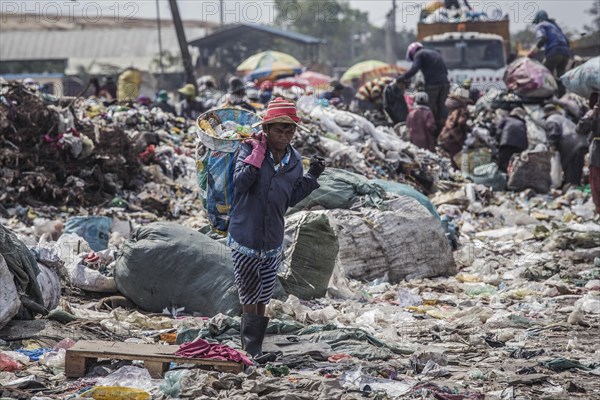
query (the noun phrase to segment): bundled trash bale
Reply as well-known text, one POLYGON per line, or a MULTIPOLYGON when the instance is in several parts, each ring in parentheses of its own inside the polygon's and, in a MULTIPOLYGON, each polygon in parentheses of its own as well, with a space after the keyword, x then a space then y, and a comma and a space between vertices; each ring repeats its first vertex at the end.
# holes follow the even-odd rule
POLYGON ((127 241, 118 255, 114 273, 118 290, 141 308, 148 311, 161 312, 164 308, 185 307, 185 313, 198 313, 209 316, 221 313, 236 316, 241 310, 234 280, 233 267, 229 249, 223 245, 196 231, 175 223, 157 222, 138 228, 127 241))
POLYGON ((380 205, 385 197, 385 190, 379 186, 372 183, 364 176, 343 170, 332 168, 327 168, 319 179, 320 187, 311 193, 310 195, 288 211, 288 215, 304 210, 308 210, 315 207, 327 209, 347 209, 356 208, 364 205, 374 207, 380 205))
POLYGON ((339 239, 339 260, 342 273, 348 277, 360 280, 371 280, 382 277, 387 274, 391 283, 396 283, 402 280, 420 277, 446 276, 455 274, 455 264, 449 244, 440 221, 416 200, 406 196, 384 202, 383 209, 362 208, 358 211, 337 209, 327 212, 333 224, 339 239))
POLYGON ((408 185, 396 182, 391 181, 387 181, 379 179, 374 179, 370 181, 384 188, 388 192, 392 193, 399 196, 408 196, 413 198, 419 202, 423 206, 435 217, 436 217, 439 221, 440 217, 435 207, 431 202, 425 195, 408 185))
POLYGON ((506 190, 506 175, 500 171, 498 165, 495 163, 491 163, 482 165, 475 168, 472 176, 474 184, 480 184, 491 187, 493 191, 499 192, 506 190))
POLYGON ((311 299, 324 297, 326 293, 331 276, 334 270, 339 248, 338 239, 330 223, 327 215, 321 211, 303 211, 286 218, 285 247, 285 270, 280 276, 280 280, 285 291, 302 299, 311 299))
POLYGON ((4 258, 0 253, 0 329, 15 316, 21 307, 21 302, 14 280, 14 278, 8 267, 4 258))
MULTIPOLYGON (((0 272, 2 279, 0 286, 2 290, 0 314, 0 326, 12 318, 23 319, 33 319, 36 314, 46 315, 48 311, 45 306, 44 295, 38 282, 38 276, 41 272, 34 255, 23 242, 19 240, 15 234, 0 224, 0 249, 1 263, 7 267, 8 275, 3 267, 4 272, 0 272), (14 285, 19 295, 19 304, 18 311, 14 313, 16 306, 14 297, 9 294, 14 292, 12 285, 8 282, 9 276, 13 279, 14 285)), ((47 295, 45 299, 50 300, 47 295)))
POLYGON ((542 145, 538 148, 522 152, 522 153, 513 155, 509 167, 508 172, 509 176, 507 184, 507 188, 514 191, 521 191, 527 189, 532 189, 541 194, 548 193, 551 187, 552 181, 550 173, 551 169, 551 155, 542 145))
POLYGON ((552 96, 558 89, 557 83, 552 74, 544 65, 537 61, 527 57, 523 57, 517 59, 507 67, 504 76, 504 81, 508 89, 513 92, 522 97, 529 98, 547 98, 552 96))
POLYGON ((567 89, 572 92, 587 99, 594 92, 600 92, 600 57, 596 57, 589 60, 576 68, 570 70, 560 77, 560 80, 567 89))

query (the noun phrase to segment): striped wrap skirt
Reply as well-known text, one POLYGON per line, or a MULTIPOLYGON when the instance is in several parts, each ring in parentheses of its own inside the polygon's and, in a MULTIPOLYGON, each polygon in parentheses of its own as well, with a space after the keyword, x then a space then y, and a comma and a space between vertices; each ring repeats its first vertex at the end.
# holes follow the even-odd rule
POLYGON ((236 250, 232 250, 232 255, 235 279, 241 305, 256 304, 268 304, 273 294, 275 285, 277 278, 277 271, 283 259, 281 252, 277 256, 266 258, 261 258, 249 256, 236 250))

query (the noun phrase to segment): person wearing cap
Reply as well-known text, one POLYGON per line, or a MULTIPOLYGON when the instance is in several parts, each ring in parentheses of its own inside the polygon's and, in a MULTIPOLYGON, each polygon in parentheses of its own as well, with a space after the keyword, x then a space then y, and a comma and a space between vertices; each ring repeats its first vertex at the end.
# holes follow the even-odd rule
POLYGON ((497 158, 499 170, 506 173, 510 161, 513 154, 518 154, 526 150, 529 146, 527 134, 526 117, 526 111, 520 107, 515 107, 508 116, 501 120, 497 127, 497 131, 499 135, 499 149, 497 158))
POLYGON ((587 135, 589 144, 589 178, 592 196, 595 207, 595 212, 600 215, 600 104, 598 101, 599 93, 595 92, 590 96, 589 103, 590 109, 579 122, 577 126, 577 133, 580 135, 587 135))
POLYGON ((137 99, 137 104, 141 107, 147 108, 150 109, 152 105, 149 97, 145 95, 139 95, 137 99))
POLYGON ((235 280, 243 310, 241 329, 242 348, 256 359, 262 355, 262 344, 269 319, 265 315, 265 309, 273 293, 277 270, 282 261, 284 230, 284 216, 288 208, 297 204, 319 186, 317 180, 325 168, 325 160, 315 156, 311 157, 309 171, 304 175, 301 155, 291 144, 296 129, 300 126, 295 104, 281 98, 277 98, 269 103, 262 123, 262 132, 251 139, 241 144, 234 169, 234 190, 229 222, 227 244, 232 250, 235 280))
POLYGON ((166 90, 161 90, 157 93, 155 103, 156 107, 160 108, 163 112, 174 114, 176 114, 175 107, 169 103, 169 96, 166 90))
POLYGON ((268 80, 266 80, 261 83, 260 88, 260 102, 265 105, 266 105, 271 101, 273 94, 274 85, 272 81, 268 80))
POLYGON ((222 97, 223 93, 219 91, 216 79, 211 75, 204 75, 197 79, 198 90, 199 96, 198 94, 197 100, 201 103, 203 111, 207 111, 214 107, 216 107, 220 98, 222 97))
POLYGON ((550 19, 546 11, 541 10, 536 13, 533 22, 536 26, 536 36, 537 42, 533 49, 529 52, 528 56, 531 57, 537 53, 541 48, 544 48, 544 59, 543 63, 551 72, 557 80, 559 89, 558 93, 558 97, 562 97, 566 91, 559 78, 564 74, 571 56, 570 44, 568 39, 554 19, 550 19))
POLYGON ((408 106, 404 97, 406 85, 404 81, 398 78, 397 78, 386 85, 383 94, 383 102, 384 110, 395 125, 402 122, 405 122, 408 114, 408 106))
POLYGON ((197 101, 196 96, 196 87, 190 83, 179 89, 178 89, 181 99, 177 106, 177 115, 189 119, 196 119, 203 110, 201 104, 197 101))
POLYGON ((417 92, 415 95, 415 105, 409 113, 406 122, 411 142, 419 147, 435 153, 435 138, 434 138, 436 127, 434 117, 428 105, 429 100, 426 92, 417 92))
POLYGON ((480 90, 472 86, 473 81, 470 77, 463 82, 462 87, 468 90, 469 90, 469 99, 470 97, 472 103, 475 104, 481 96, 481 94, 480 90))
POLYGON ((440 53, 431 49, 425 49, 423 45, 419 42, 415 42, 410 44, 407 50, 407 60, 414 62, 410 69, 400 76, 405 82, 409 80, 421 70, 425 83, 424 91, 429 95, 429 105, 433 113, 436 120, 437 132, 439 133, 443 126, 447 115, 445 104, 450 88, 448 77, 448 71, 445 63, 440 53))
POLYGON ((564 173, 563 184, 563 189, 567 189, 570 186, 576 186, 580 185, 583 173, 584 159, 588 149, 585 137, 577 135, 576 130, 576 125, 564 115, 560 111, 556 105, 552 104, 548 104, 544 106, 544 116, 546 123, 546 133, 551 152, 558 151, 560 155, 562 168, 564 173))
POLYGON ((445 106, 450 113, 438 138, 438 145, 446 152, 453 161, 454 156, 461 151, 469 129, 467 122, 469 119, 469 112, 467 107, 471 102, 468 90, 458 87, 453 90, 445 102, 445 106))
POLYGON ((236 77, 234 77, 229 80, 229 86, 227 95, 225 97, 225 102, 220 106, 225 108, 230 107, 237 107, 242 108, 251 112, 256 112, 256 109, 251 105, 246 96, 246 88, 242 80, 236 77))

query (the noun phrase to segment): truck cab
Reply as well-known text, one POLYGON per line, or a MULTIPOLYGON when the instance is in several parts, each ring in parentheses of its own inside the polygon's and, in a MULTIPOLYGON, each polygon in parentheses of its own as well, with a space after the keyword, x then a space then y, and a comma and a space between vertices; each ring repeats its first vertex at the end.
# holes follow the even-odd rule
POLYGON ((505 88, 503 78, 507 63, 504 39, 501 35, 475 32, 449 32, 441 34, 428 36, 423 39, 423 46, 438 51, 442 56, 448 69, 450 83, 461 85, 466 79, 471 79, 473 87, 485 92, 492 88, 501 90, 505 88))

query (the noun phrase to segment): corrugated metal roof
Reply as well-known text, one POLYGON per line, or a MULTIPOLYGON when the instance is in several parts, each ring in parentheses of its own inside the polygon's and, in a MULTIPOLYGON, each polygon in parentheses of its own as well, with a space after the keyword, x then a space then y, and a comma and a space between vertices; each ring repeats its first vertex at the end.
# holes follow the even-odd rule
MULTIPOLYGON (((70 58, 72 57, 83 58, 134 57, 145 57, 159 54, 157 29, 144 29, 102 29, 67 31, 4 31, 0 36, 0 61, 17 60, 70 58)), ((175 31, 170 29, 162 31, 162 43, 165 50, 178 51, 179 48, 175 31)), ((206 35, 206 30, 202 28, 191 29, 187 28, 185 33, 188 38, 206 35)))
POLYGON ((304 44, 318 44, 326 42, 322 39, 296 32, 286 31, 273 27, 256 24, 235 24, 237 25, 228 26, 214 33, 189 42, 191 46, 212 48, 222 46, 224 42, 232 40, 237 40, 242 37, 246 33, 252 31, 257 31, 276 36, 282 37, 288 40, 298 42, 304 44))

